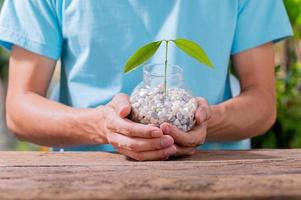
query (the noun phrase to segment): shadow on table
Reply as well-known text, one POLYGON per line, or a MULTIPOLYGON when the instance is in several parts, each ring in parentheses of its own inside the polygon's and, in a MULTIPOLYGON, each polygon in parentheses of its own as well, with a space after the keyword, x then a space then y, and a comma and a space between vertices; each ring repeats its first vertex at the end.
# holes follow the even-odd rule
POLYGON ((230 151, 199 151, 195 154, 191 156, 189 156, 178 158, 171 158, 170 161, 179 161, 183 160, 188 161, 214 161, 233 160, 245 160, 264 159, 276 159, 281 157, 274 155, 268 155, 265 151, 257 152, 252 151, 248 150, 244 151, 238 151, 232 150, 230 151))

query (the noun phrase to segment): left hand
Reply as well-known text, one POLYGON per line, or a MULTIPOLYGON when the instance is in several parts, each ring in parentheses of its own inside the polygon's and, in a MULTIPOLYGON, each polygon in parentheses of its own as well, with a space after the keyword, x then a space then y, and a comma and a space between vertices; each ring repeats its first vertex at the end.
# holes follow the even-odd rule
POLYGON ((195 113, 196 125, 192 130, 186 133, 182 131, 168 123, 163 123, 160 127, 164 134, 172 136, 174 140, 177 151, 175 155, 176 156, 180 156, 191 155, 195 152, 195 148, 200 144, 204 144, 207 133, 207 122, 210 118, 212 114, 212 112, 207 100, 203 98, 199 97, 197 97, 198 108, 197 109, 195 113))

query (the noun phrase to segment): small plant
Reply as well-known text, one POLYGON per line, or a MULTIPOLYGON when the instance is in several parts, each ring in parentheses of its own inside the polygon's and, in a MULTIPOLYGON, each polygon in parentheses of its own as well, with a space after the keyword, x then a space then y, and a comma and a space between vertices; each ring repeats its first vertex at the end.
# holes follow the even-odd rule
POLYGON ((127 62, 124 67, 124 72, 127 73, 137 68, 151 58, 156 52, 162 43, 163 42, 165 42, 165 60, 164 65, 165 63, 164 76, 164 86, 165 94, 166 96, 167 86, 166 87, 167 83, 167 73, 168 55, 168 51, 169 43, 172 42, 179 48, 188 55, 195 59, 202 64, 204 64, 213 69, 213 65, 203 49, 196 43, 190 40, 182 38, 178 38, 180 39, 170 40, 162 40, 154 42, 149 43, 144 46, 140 48, 131 56, 127 62))

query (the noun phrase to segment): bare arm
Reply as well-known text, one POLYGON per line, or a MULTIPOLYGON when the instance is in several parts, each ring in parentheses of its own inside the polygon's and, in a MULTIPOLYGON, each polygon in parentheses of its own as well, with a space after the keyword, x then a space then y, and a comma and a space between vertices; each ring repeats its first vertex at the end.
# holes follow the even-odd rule
POLYGON ((94 127, 89 124, 85 123, 85 118, 89 115, 93 114, 92 110, 84 109, 75 109, 53 101, 49 100, 45 98, 49 83, 55 67, 56 61, 37 55, 15 46, 13 48, 10 60, 9 77, 9 84, 7 100, 7 119, 8 127, 21 139, 42 145, 53 146, 60 146, 82 144, 94 144, 107 142, 105 136, 97 133, 94 127))
POLYGON ((259 47, 234 55, 232 59, 241 84, 241 93, 239 96, 218 105, 212 107, 212 115, 208 123, 208 129, 207 140, 215 141, 234 140, 239 140, 251 137, 265 133, 274 123, 276 116, 275 82, 274 73, 274 52, 272 42, 259 47))

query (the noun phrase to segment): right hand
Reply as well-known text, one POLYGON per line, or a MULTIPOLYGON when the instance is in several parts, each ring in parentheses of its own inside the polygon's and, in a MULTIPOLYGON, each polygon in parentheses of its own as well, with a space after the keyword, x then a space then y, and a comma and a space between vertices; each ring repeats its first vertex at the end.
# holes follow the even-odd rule
POLYGON ((105 133, 107 139, 109 143, 113 145, 117 150, 120 153, 135 160, 143 161, 148 160, 163 160, 167 159, 171 156, 176 153, 176 149, 174 145, 174 141, 172 137, 168 135, 164 135, 161 129, 152 125, 146 125, 138 123, 133 122, 126 118, 130 114, 131 110, 131 106, 128 95, 123 94, 118 94, 105 106, 99 107, 99 109, 102 109, 102 119, 104 123, 102 123, 102 132, 105 133))

